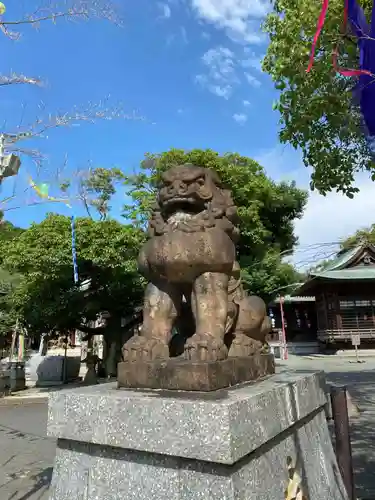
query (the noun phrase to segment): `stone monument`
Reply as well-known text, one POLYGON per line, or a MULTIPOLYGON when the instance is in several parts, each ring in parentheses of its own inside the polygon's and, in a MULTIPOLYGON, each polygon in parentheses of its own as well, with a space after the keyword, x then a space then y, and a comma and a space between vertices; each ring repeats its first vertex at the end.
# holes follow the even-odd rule
POLYGON ((118 387, 151 388, 185 390, 215 390, 259 378, 274 372, 274 358, 268 351, 266 337, 271 327, 264 301, 257 296, 248 296, 241 284, 240 267, 236 259, 235 244, 239 238, 238 215, 230 191, 224 189, 216 173, 208 169, 192 165, 175 166, 162 174, 157 198, 149 224, 149 239, 140 251, 139 260, 139 269, 149 282, 145 292, 142 329, 140 335, 132 337, 123 348, 123 361, 118 368, 118 387), (176 324, 178 329, 177 338, 172 339, 172 329, 176 324))
POLYGON ((331 500, 348 500, 335 458, 325 417, 327 400, 323 374, 274 373, 274 360, 268 349, 266 338, 270 325, 264 302, 258 297, 248 296, 241 285, 239 264, 236 260, 235 243, 238 236, 238 216, 229 191, 225 190, 214 172, 192 165, 173 167, 163 174, 157 200, 150 223, 150 238, 141 250, 139 260, 140 270, 149 280, 145 295, 142 331, 123 346, 123 361, 118 368, 118 382, 79 388, 51 393, 49 401, 48 435, 57 438, 57 450, 49 500, 143 500, 331 500))
POLYGON ((27 363, 27 368, 30 381, 39 387, 46 387, 59 384, 63 384, 64 374, 64 365, 66 362, 66 381, 77 380, 80 368, 80 357, 76 356, 67 356, 56 354, 48 354, 48 347, 47 334, 42 334, 38 353, 33 354, 27 363))

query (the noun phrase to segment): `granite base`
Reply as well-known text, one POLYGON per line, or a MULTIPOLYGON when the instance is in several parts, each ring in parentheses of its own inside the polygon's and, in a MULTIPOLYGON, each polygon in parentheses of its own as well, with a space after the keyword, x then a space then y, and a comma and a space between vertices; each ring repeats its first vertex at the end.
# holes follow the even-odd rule
POLYGON ((140 361, 122 362, 118 364, 118 372, 117 379, 119 388, 136 388, 193 391, 214 391, 242 383, 256 380, 275 373, 274 355, 270 354, 255 354, 247 357, 231 357, 224 360, 212 362, 193 362, 178 358, 172 358, 166 361, 144 362, 140 361))
POLYGON ((50 394, 49 405, 48 435, 58 439, 56 458, 50 492, 50 500, 166 500, 285 500, 285 492, 288 486, 301 489, 305 498, 312 500, 348 500, 337 465, 325 417, 325 386, 322 374, 279 374, 255 384, 208 393, 186 393, 182 392, 117 390, 113 384, 67 390, 50 394))

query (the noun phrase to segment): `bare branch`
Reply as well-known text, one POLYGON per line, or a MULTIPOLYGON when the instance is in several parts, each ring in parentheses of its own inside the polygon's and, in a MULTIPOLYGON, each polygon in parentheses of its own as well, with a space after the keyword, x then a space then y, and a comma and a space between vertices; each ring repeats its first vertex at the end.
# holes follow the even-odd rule
MULTIPOLYGON (((50 203, 62 203, 62 201, 60 200, 52 200, 49 199, 45 200, 32 202, 28 202, 23 205, 13 206, 6 208, 1 208, 2 212, 6 212, 23 208, 23 207, 28 206, 44 205, 50 203)), ((0 201, 1 204, 4 201, 0 201)), ((8 200, 15 198, 13 197, 8 200)))
MULTIPOLYGON (((81 122, 95 123, 98 120, 111 120, 119 118, 126 119, 146 120, 135 112, 129 114, 125 113, 121 104, 112 107, 106 106, 109 98, 97 103, 89 103, 83 110, 75 106, 71 112, 56 114, 51 114, 44 118, 38 118, 32 123, 28 125, 22 125, 17 126, 14 132, 10 133, 1 132, 5 139, 5 149, 6 153, 19 153, 30 157, 36 165, 38 172, 41 172, 42 164, 48 158, 38 150, 40 149, 20 147, 18 143, 22 140, 45 137, 45 133, 52 129, 60 127, 79 126, 81 122)), ((79 193, 79 198, 84 204, 83 193, 79 193)), ((40 108, 44 110, 44 105, 41 104, 40 108)))
POLYGON ((88 216, 93 220, 93 217, 90 208, 89 199, 89 195, 84 181, 91 175, 92 169, 92 161, 88 161, 89 166, 87 170, 77 170, 78 185, 77 190, 78 188, 78 198, 82 203, 88 216))
POLYGON ((41 85, 41 81, 39 78, 29 77, 28 77, 24 75, 15 73, 11 73, 10 75, 0 75, 0 86, 5 86, 15 84, 22 84, 41 85))
POLYGON ((34 122, 27 126, 18 127, 14 133, 8 134, 7 140, 7 144, 17 142, 21 140, 28 139, 35 137, 42 137, 47 132, 52 129, 60 127, 79 126, 81 122, 95 123, 98 120, 129 119, 140 120, 144 121, 146 119, 139 115, 134 111, 129 114, 125 113, 121 104, 113 107, 107 107, 106 104, 108 98, 98 103, 89 103, 87 107, 82 109, 75 106, 71 112, 51 114, 44 118, 37 118, 34 122))
POLYGON ((16 20, 10 20, 4 19, 4 15, 0 20, 0 28, 7 37, 13 40, 19 40, 21 33, 10 31, 9 27, 24 25, 28 24, 38 28, 40 24, 45 21, 50 21, 54 23, 60 18, 64 18, 70 20, 87 20, 91 18, 97 18, 104 19, 117 25, 122 26, 122 21, 115 7, 110 1, 102 0, 66 0, 62 2, 50 2, 46 5, 38 8, 32 13, 25 14, 23 18, 16 20))
POLYGON ((7 152, 12 153, 19 153, 19 154, 27 156, 31 158, 37 168, 38 174, 42 166, 43 160, 44 162, 47 158, 47 157, 37 149, 24 148, 20 147, 10 146, 6 148, 7 152))

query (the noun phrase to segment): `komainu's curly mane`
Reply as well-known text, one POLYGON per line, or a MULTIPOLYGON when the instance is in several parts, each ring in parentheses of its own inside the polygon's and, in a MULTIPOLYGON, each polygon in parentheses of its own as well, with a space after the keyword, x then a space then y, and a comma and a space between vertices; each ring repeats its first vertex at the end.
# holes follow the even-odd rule
POLYGON ((237 210, 232 199, 230 191, 223 188, 215 171, 189 164, 175 167, 162 174, 158 189, 157 200, 153 207, 149 224, 149 233, 151 237, 161 235, 173 230, 177 230, 188 233, 203 231, 209 228, 218 227, 227 233, 233 241, 237 241, 238 235, 238 222, 237 210))

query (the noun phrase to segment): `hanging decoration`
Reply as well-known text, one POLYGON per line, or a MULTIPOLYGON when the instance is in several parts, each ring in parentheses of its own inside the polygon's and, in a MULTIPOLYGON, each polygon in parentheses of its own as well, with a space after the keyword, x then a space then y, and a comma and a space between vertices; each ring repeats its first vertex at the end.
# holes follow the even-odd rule
MULTIPOLYGON (((371 22, 372 23, 368 24, 363 10, 356 0, 344 0, 343 34, 347 34, 349 21, 351 34, 356 37, 359 50, 359 69, 343 69, 338 66, 338 57, 339 53, 337 45, 333 50, 332 63, 335 70, 341 75, 345 77, 357 77, 357 82, 353 89, 353 99, 359 104, 363 120, 364 130, 371 151, 375 156, 375 46, 375 1, 372 9, 371 22)), ((318 20, 316 32, 313 41, 307 73, 310 72, 313 66, 316 47, 320 34, 323 28, 329 5, 329 0, 323 0, 321 12, 318 20)))
POLYGON ((18 361, 22 362, 23 360, 24 362, 25 348, 25 340, 24 333, 21 329, 18 335, 18 361))
MULTIPOLYGON (((59 202, 64 203, 67 207, 72 208, 67 199, 61 199, 49 196, 49 186, 46 182, 39 185, 37 185, 30 176, 29 181, 31 187, 32 187, 39 197, 48 201, 59 202)), ((77 259, 76 248, 75 223, 75 219, 73 215, 71 217, 71 239, 72 251, 73 273, 74 283, 77 284, 79 280, 77 259)))
POLYGON ((71 216, 71 235, 72 253, 73 267, 73 271, 74 283, 77 284, 79 279, 78 273, 77 256, 76 251, 75 230, 75 221, 74 216, 71 216))
POLYGON ((60 198, 53 197, 49 195, 49 185, 46 183, 42 183, 38 185, 35 183, 31 177, 29 177, 29 183, 32 188, 37 194, 39 197, 45 200, 53 202, 59 202, 64 203, 67 207, 72 208, 70 204, 68 199, 60 198))

